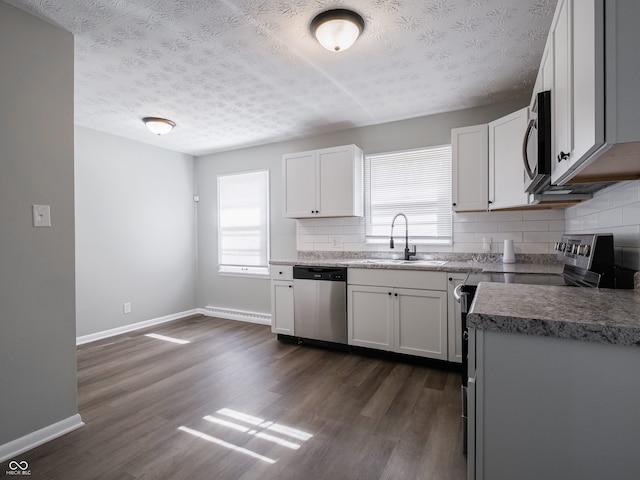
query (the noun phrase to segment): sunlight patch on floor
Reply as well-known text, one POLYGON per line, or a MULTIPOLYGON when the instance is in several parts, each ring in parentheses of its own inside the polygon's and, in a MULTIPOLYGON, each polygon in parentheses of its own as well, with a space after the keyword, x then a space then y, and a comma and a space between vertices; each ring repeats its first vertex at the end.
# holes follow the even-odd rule
POLYGON ((275 464, 276 460, 270 458, 259 454, 248 449, 241 447, 204 433, 185 426, 179 426, 178 430, 185 432, 207 441, 218 445, 244 454, 271 464, 275 464))
MULTIPOLYGON (((292 450, 299 450, 302 444, 312 438, 312 434, 298 429, 227 408, 217 410, 216 415, 208 415, 202 418, 208 422, 263 440, 267 441, 292 450)), ((272 464, 277 461, 248 449, 234 444, 200 431, 185 426, 181 426, 177 429, 202 439, 226 448, 236 451, 272 464)))
POLYGON ((151 333, 152 334, 147 334, 144 336, 173 343, 180 344, 186 344, 191 343, 191 342, 187 340, 183 340, 172 337, 165 336, 157 334, 151 333))

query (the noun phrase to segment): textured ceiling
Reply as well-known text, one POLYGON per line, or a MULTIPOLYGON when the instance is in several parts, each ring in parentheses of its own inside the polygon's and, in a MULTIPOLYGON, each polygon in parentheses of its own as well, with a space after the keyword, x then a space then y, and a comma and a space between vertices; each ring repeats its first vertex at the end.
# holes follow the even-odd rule
POLYGON ((521 98, 531 91, 557 0, 76 0, 8 0, 12 4, 48 20, 75 34, 75 122, 79 125, 195 155, 364 126, 521 98), (309 22, 320 11, 343 6, 363 15, 366 25, 362 36, 351 49, 336 54, 323 49, 309 33, 309 22), (177 127, 166 136, 156 137, 146 130, 140 118, 157 115, 175 120, 177 127))

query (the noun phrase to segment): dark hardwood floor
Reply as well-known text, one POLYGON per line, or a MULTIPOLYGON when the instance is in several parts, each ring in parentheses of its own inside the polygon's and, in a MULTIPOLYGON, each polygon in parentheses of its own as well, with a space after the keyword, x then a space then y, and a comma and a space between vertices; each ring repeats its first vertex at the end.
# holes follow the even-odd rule
POLYGON ((79 409, 86 426, 17 457, 28 462, 33 479, 110 479, 321 480, 394 479, 462 480, 466 478, 462 443, 460 374, 445 370, 278 342, 267 326, 195 316, 78 347, 79 409), (191 342, 178 344, 146 336, 149 332, 191 342))

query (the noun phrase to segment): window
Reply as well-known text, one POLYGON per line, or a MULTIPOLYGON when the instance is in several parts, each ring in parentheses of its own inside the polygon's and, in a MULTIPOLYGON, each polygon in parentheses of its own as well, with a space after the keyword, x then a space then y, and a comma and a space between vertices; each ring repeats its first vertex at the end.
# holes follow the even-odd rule
MULTIPOLYGON (((389 242, 391 222, 397 213, 404 213, 408 218, 410 240, 415 243, 448 245, 452 243, 451 175, 451 145, 418 150, 372 155, 367 156, 365 160, 365 195, 366 241, 370 243, 389 242)), ((404 232, 404 223, 401 218, 401 228, 394 231, 397 235, 404 232)))
POLYGON ((244 274, 265 275, 269 274, 269 178, 268 171, 257 171, 235 174, 217 176, 218 190, 218 256, 219 272, 244 274))

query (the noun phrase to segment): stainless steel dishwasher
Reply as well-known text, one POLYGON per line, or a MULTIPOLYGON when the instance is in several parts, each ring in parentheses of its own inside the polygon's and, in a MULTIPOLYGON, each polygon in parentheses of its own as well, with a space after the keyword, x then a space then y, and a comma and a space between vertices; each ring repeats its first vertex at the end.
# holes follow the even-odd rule
POLYGON ((347 268, 339 267, 293 266, 294 300, 294 329, 296 337, 342 344, 347 345, 347 326, 346 289, 347 268))

